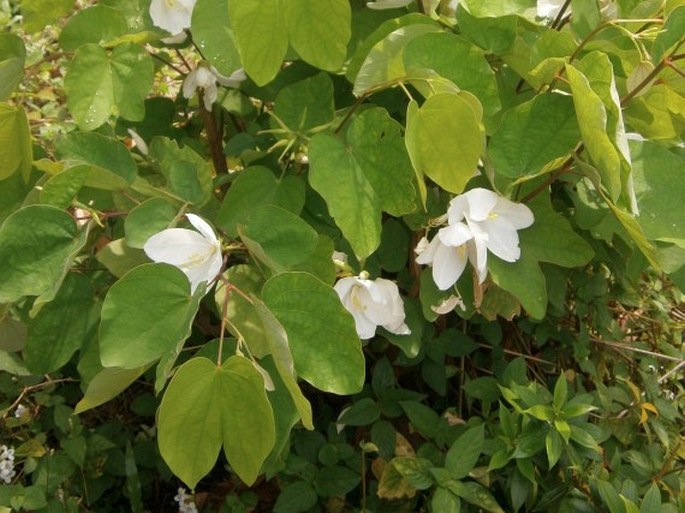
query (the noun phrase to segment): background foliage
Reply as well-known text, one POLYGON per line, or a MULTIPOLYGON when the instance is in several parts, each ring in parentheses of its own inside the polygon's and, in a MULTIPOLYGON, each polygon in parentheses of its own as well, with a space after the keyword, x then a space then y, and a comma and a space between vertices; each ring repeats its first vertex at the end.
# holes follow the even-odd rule
POLYGON ((682 67, 685 6, 678 0, 566 1, 544 18, 534 2, 423 1, 380 11, 349 0, 197 0, 185 41, 174 41, 149 18, 150 1, 3 0, 0 11, 0 155, 0 399, 3 445, 14 450, 14 460, 1 461, 0 511, 169 511, 180 486, 193 490, 200 510, 231 512, 534 511, 635 513, 674 512, 683 510, 683 294, 685 283, 683 145, 685 79, 682 67), (414 251, 423 235, 433 237, 451 198, 480 186, 531 208, 536 222, 519 232, 521 257, 513 263, 488 255, 488 280, 480 284, 469 268, 449 291, 436 287, 430 267, 420 268, 414 251), (143 249, 151 235, 184 223, 185 212, 198 213, 216 228, 225 260, 222 278, 192 291, 185 274, 172 265, 150 262, 143 249), (353 319, 332 287, 337 279, 363 272, 397 282, 411 335, 379 328, 375 337, 360 342, 353 319), (348 262, 331 259, 334 250, 348 255, 348 262), (200 82, 197 67, 215 78, 200 82))

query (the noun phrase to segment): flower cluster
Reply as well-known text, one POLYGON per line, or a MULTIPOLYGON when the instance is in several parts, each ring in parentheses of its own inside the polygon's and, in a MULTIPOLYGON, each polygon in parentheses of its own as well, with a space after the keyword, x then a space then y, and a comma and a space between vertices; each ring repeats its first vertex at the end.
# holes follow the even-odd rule
POLYGON ((14 469, 14 448, 9 448, 5 445, 0 445, 0 480, 7 484, 10 484, 12 479, 16 475, 16 471, 14 469))
POLYGON ((431 265, 433 278, 439 289, 446 290, 455 284, 463 272, 469 260, 474 267, 481 284, 487 277, 487 251, 489 251, 506 262, 516 262, 520 257, 519 240, 517 230, 529 227, 534 221, 533 213, 526 205, 512 202, 487 189, 476 188, 456 197, 450 202, 447 214, 447 226, 440 229, 435 237, 430 242, 424 237, 416 248, 417 256, 416 263, 431 265))
POLYGON ((181 228, 172 228, 164 230, 154 235, 147 240, 143 248, 148 257, 155 262, 167 263, 176 266, 185 273, 191 284, 191 295, 201 283, 212 283, 220 272, 223 262, 220 243, 210 225, 199 216, 192 214, 186 214, 188 221, 195 227, 197 231, 181 228))
POLYGON ((354 319, 358 336, 362 339, 371 339, 375 334, 377 326, 381 326, 392 333, 400 335, 407 335, 411 333, 405 322, 405 315, 404 306, 397 285, 391 281, 380 277, 369 281, 367 273, 363 272, 357 277, 348 277, 340 279, 334 287, 344 306, 352 315, 354 319))
POLYGON ((198 513, 198 510, 192 495, 187 494, 185 489, 179 486, 177 495, 174 498, 175 501, 179 503, 179 513, 198 513))

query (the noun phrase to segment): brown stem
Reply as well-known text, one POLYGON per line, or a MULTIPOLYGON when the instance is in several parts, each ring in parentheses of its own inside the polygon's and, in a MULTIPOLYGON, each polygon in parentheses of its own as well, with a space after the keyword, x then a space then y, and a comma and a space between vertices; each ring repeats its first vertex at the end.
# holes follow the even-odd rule
POLYGON ((568 157, 560 167, 550 174, 549 178, 546 180, 527 195, 521 200, 522 203, 526 203, 530 201, 546 189, 563 174, 569 172, 576 155, 583 151, 584 146, 581 142, 576 148, 571 156, 568 157))
POLYGON ((223 149, 223 142, 220 128, 216 124, 215 120, 211 112, 205 109, 203 100, 204 93, 200 91, 199 98, 199 108, 204 124, 205 132, 206 132, 211 155, 215 170, 217 174, 224 174, 228 173, 228 169, 223 149))

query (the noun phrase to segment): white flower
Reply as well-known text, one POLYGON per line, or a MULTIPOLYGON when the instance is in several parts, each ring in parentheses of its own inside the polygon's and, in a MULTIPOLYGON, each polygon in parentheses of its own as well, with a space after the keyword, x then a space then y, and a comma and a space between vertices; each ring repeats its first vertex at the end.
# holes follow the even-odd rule
POLYGON ((191 98, 195 93, 197 89, 203 90, 203 100, 206 111, 211 111, 213 103, 216 101, 218 93, 217 82, 224 86, 237 88, 246 77, 244 70, 242 68, 237 70, 227 77, 221 74, 212 66, 206 66, 201 64, 188 74, 184 80, 182 90, 185 98, 191 98))
POLYGON ((128 132, 134 144, 138 149, 143 155, 147 156, 149 152, 147 145, 140 135, 132 129, 127 129, 127 133, 128 132))
POLYGON ((152 0, 150 5, 149 12, 154 25, 163 29, 175 35, 180 33, 191 26, 192 11, 197 0, 152 0))
POLYGON ((10 484, 13 478, 16 474, 16 471, 14 469, 14 449, 10 448, 5 445, 0 445, 0 479, 6 484, 10 484))
POLYGON ((220 243, 210 225, 196 214, 186 214, 187 219, 198 231, 180 228, 167 229, 154 235, 147 240, 144 246, 144 251, 152 261, 166 263, 176 266, 185 273, 191 284, 191 293, 194 293, 198 286, 204 282, 211 283, 217 276, 223 264, 220 243))
POLYGON ((15 418, 20 418, 26 414, 29 410, 28 409, 25 405, 21 404, 19 404, 16 408, 15 412, 14 414, 15 418))
POLYGON ((417 246, 417 263, 432 265, 433 269, 432 274, 435 282, 439 289, 446 290, 456 283, 464 270, 468 259, 475 268, 481 284, 487 276, 487 250, 506 262, 515 262, 521 257, 517 230, 530 226, 534 220, 533 214, 527 206, 512 202, 487 189, 476 188, 454 198, 450 203, 447 214, 448 226, 441 228, 431 242, 421 241, 417 246))
POLYGON ((403 7, 413 2, 415 0, 377 0, 375 1, 366 3, 366 6, 371 9, 378 10, 391 9, 403 7))
POLYGON ((179 503, 179 513, 198 513, 197 507, 195 503, 194 499, 192 495, 187 494, 185 489, 179 486, 177 495, 174 498, 175 501, 179 503))
MULTIPOLYGON (((565 0, 537 0, 537 16, 543 18, 555 18, 559 13, 561 9, 565 2, 565 0)), ((568 14, 571 12, 570 6, 566 9, 565 13, 568 14)))
POLYGON ((381 326, 392 333, 400 335, 407 335, 411 333, 405 322, 404 306, 399 294, 398 286, 392 281, 381 278, 370 280, 364 271, 359 277, 347 277, 338 281, 334 287, 344 306, 354 317, 357 333, 362 340, 372 338, 375 334, 377 326, 381 326))

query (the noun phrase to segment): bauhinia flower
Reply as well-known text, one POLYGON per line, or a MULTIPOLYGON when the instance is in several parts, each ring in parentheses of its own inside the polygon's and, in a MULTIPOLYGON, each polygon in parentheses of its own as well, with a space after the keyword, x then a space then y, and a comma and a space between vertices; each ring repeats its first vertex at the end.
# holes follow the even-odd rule
POLYGON ((197 0, 152 0, 150 5, 149 12, 154 25, 163 29, 175 35, 180 33, 191 26, 192 11, 197 0))
POLYGON ((210 225, 199 216, 192 214, 185 214, 188 220, 198 231, 181 228, 174 228, 166 229, 154 235, 147 240, 143 249, 150 259, 156 262, 166 263, 176 266, 185 273, 191 284, 191 293, 193 293, 201 283, 211 283, 218 275, 223 263, 220 243, 210 225))
POLYGON ((228 77, 222 75, 212 66, 200 64, 192 71, 185 78, 182 89, 185 98, 191 98, 199 88, 203 94, 203 102, 206 110, 211 111, 213 103, 216 101, 218 94, 217 82, 224 86, 237 88, 246 77, 245 73, 243 69, 239 69, 234 72, 228 77))
POLYGON ((405 323, 405 315, 404 306, 399 294, 398 286, 392 281, 381 278, 369 281, 367 273, 363 272, 357 277, 348 277, 340 279, 334 287, 344 306, 352 315, 354 319, 358 336, 362 339, 372 338, 375 334, 377 326, 381 326, 393 334, 406 335, 412 333, 405 323))
POLYGON ((431 242, 424 241, 417 246, 417 263, 431 265, 433 278, 439 289, 446 290, 456 283, 463 272, 469 260, 474 267, 482 284, 487 276, 487 252, 489 251, 504 261, 515 262, 520 258, 521 252, 519 245, 518 230, 529 227, 534 221, 533 213, 526 205, 512 202, 487 189, 476 188, 454 198, 450 203, 447 214, 447 226, 440 229, 431 242))
POLYGON ((10 484, 16 473, 14 466, 14 449, 6 446, 7 445, 0 445, 0 481, 2 481, 6 484, 10 484))
POLYGON ((371 9, 377 10, 381 10, 398 8, 403 7, 413 2, 415 0, 374 0, 376 1, 366 3, 366 6, 371 9))

